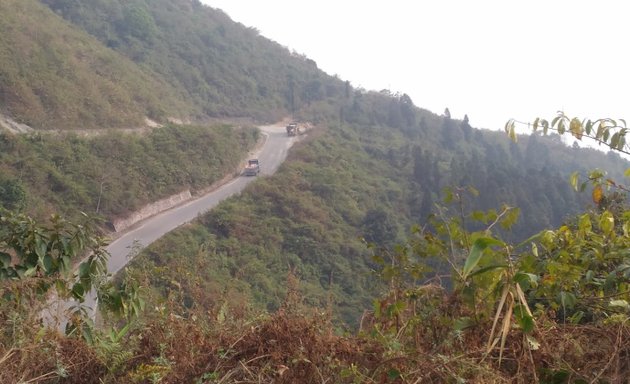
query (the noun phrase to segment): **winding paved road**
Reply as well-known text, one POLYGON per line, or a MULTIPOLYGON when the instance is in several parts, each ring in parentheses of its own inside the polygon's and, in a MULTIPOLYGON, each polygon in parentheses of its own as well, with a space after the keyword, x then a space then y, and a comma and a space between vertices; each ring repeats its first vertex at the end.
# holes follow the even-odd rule
MULTIPOLYGON (((189 222, 217 205, 223 200, 242 191, 248 184, 256 179, 255 177, 240 176, 203 196, 146 219, 140 225, 136 225, 129 231, 114 241, 107 247, 110 257, 107 263, 108 272, 114 275, 126 265, 133 246, 138 245, 143 248, 179 226, 189 222)), ((287 152, 295 140, 287 136, 284 126, 277 124, 260 127, 267 137, 262 147, 250 157, 257 157, 260 162, 260 173, 264 175, 270 175, 274 173, 287 156, 287 152)))
MULTIPOLYGON (((223 200, 242 191, 251 182, 257 177, 239 176, 215 190, 195 199, 149 218, 134 226, 128 231, 114 241, 106 248, 110 255, 107 266, 110 274, 114 275, 122 269, 131 259, 130 255, 137 247, 144 248, 167 233, 183 224, 187 223, 216 206, 223 200)), ((285 159, 289 149, 295 141, 295 137, 287 137, 286 131, 282 123, 260 127, 266 139, 262 147, 250 156, 259 158, 262 175, 270 175, 274 173, 285 159)), ((45 322, 50 322, 52 317, 59 328, 61 322, 65 326, 62 313, 75 303, 58 303, 58 307, 50 312, 56 312, 56 316, 44 315, 45 322)), ((96 313, 96 296, 94 292, 89 292, 83 305, 91 310, 92 318, 96 313)))
MULTIPOLYGON (((215 190, 201 197, 178 206, 147 219, 111 243, 106 249, 111 255, 108 261, 108 271, 113 275, 122 269, 129 261, 129 255, 136 244, 143 248, 147 246, 165 234, 185 223, 189 222, 217 205, 223 200, 242 191, 251 182, 257 178, 242 176, 236 178, 215 190)), ((269 175, 274 173, 287 156, 288 150, 296 139, 287 137, 284 126, 278 124, 259 127, 267 136, 266 141, 258 151, 250 156, 259 158, 262 175, 269 175)))

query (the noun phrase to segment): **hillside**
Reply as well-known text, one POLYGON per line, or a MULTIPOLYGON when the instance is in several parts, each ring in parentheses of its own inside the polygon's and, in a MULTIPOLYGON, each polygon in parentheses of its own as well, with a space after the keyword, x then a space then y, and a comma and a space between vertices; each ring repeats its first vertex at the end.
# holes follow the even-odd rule
POLYGON ((80 129, 144 126, 146 117, 162 123, 168 119, 202 121, 210 117, 247 117, 269 121, 279 119, 304 104, 341 93, 344 83, 320 72, 314 62, 258 35, 256 31, 234 23, 223 13, 188 0, 148 2, 142 0, 93 2, 88 6, 79 1, 24 1, 8 0, 1 5, 0 31, 4 37, 0 42, 0 112, 17 121, 39 129, 80 129))
POLYGON ((353 89, 349 83, 319 71, 314 60, 295 54, 195 0, 6 0, 0 3, 0 44, 0 112, 39 130, 25 135, 0 134, 0 382, 123 383, 197 383, 276 382, 287 383, 590 382, 622 383, 628 376, 630 293, 630 220, 624 195, 607 182, 578 194, 570 187, 569 174, 599 168, 620 182, 629 163, 616 154, 565 146, 558 136, 523 136, 514 144, 502 133, 475 129, 467 119, 460 121, 416 107, 408 95, 353 89), (186 188, 201 190, 232 171, 260 137, 255 127, 204 123, 237 116, 260 122, 291 115, 316 126, 299 142, 275 176, 261 177, 243 191, 193 222, 174 231, 135 256, 130 268, 110 283, 104 279, 102 226, 85 221, 81 212, 96 213, 106 220, 125 215, 145 204, 186 188), (97 286, 102 317, 97 325, 78 306, 64 335, 42 326, 39 315, 52 290, 60 297, 82 299, 92 286, 97 286), (145 116, 163 122, 162 127, 129 133, 108 128, 142 124, 145 116), (98 133, 86 136, 75 128, 101 128, 98 133), (86 254, 93 255, 75 270, 70 267, 86 254), (167 123, 171 119, 192 120, 194 124, 167 123), (39 132, 53 127, 71 132, 39 132))
POLYGON ((110 131, 91 137, 83 137, 71 132, 52 135, 40 134, 18 135, 0 133, 0 207, 23 210, 43 218, 54 212, 62 213, 67 217, 76 217, 81 212, 100 215, 108 221, 124 217, 150 203, 188 189, 195 193, 204 189, 238 169, 243 157, 256 143, 260 137, 259 130, 249 127, 236 127, 227 125, 203 126, 187 126, 167 125, 144 133, 125 133, 110 131))
POLYGON ((244 116, 267 121, 278 120, 302 105, 339 93, 343 83, 319 71, 314 61, 298 55, 259 35, 257 31, 232 22, 223 12, 201 5, 198 1, 184 0, 105 0, 88 3, 80 1, 58 0, 43 0, 55 12, 96 38, 103 44, 134 61, 140 68, 147 69, 167 81, 177 92, 178 97, 196 108, 192 118, 238 116, 244 116))
POLYGON ((154 72, 142 69, 125 57, 103 46, 96 40, 64 21, 36 0, 7 0, 0 3, 0 108, 0 112, 20 122, 39 129, 60 129, 128 127, 144 126, 146 117, 163 122, 169 116, 179 117, 188 116, 194 108, 178 99, 176 90, 154 72))
MULTIPOLYGON (((374 261, 367 243, 373 243, 375 249, 392 247, 408 238, 412 225, 427 226, 431 214, 438 214, 436 204, 443 207, 442 215, 458 215, 459 206, 444 202, 449 189, 462 196, 468 229, 481 227, 472 218, 474 213, 508 206, 520 208, 521 215, 509 231, 500 231, 504 237, 518 242, 544 229, 558 227, 592 205, 589 194, 574 192, 568 182, 569 172, 592 168, 608 169, 616 176, 622 175, 627 163, 616 155, 605 155, 593 149, 568 148, 556 137, 521 137, 517 144, 511 143, 503 133, 476 130, 455 121, 412 107, 409 116, 415 123, 395 126, 391 116, 382 112, 382 102, 405 108, 407 98, 357 91, 353 96, 338 102, 349 111, 342 122, 320 105, 314 108, 326 129, 296 148, 275 177, 263 180, 187 227, 173 232, 148 248, 132 265, 138 267, 133 276, 147 276, 158 297, 154 298, 157 302, 170 295, 175 280, 180 295, 191 298, 198 289, 207 293, 202 305, 214 306, 225 300, 236 307, 250 305, 272 311, 278 309, 286 292, 285 277, 290 270, 300 277, 306 302, 323 308, 334 301, 336 320, 352 328, 356 326, 375 294, 385 288, 373 282, 374 261), (577 157, 593 161, 588 165, 574 166, 572 160, 577 157), (451 128, 449 135, 441 133, 451 128)), ((444 272, 446 264, 433 265, 436 273, 444 272)))

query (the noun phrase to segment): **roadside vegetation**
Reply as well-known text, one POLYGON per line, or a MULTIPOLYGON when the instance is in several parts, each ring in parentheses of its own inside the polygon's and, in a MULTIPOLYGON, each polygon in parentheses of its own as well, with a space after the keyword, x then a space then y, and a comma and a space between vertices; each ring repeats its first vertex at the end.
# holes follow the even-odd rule
POLYGON ((147 204, 187 189, 194 193, 235 172, 246 152, 252 148, 259 138, 259 131, 254 128, 241 128, 224 125, 209 127, 168 125, 145 133, 123 133, 114 131, 91 137, 83 137, 72 133, 15 135, 0 132, 0 207, 22 210, 43 218, 54 212, 62 213, 68 217, 78 217, 79 212, 102 215, 106 220, 123 217, 147 204))

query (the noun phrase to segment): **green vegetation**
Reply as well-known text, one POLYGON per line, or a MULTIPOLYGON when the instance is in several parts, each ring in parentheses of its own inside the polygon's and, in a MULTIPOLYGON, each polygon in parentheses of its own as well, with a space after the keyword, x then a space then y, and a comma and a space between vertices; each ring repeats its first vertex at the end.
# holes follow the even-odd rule
POLYGON ((225 14, 189 0, 130 0, 102 0, 89 2, 70 0, 7 0, 0 5, 0 34, 5 37, 0 42, 0 111, 18 121, 40 129, 81 129, 143 126, 147 117, 163 123, 168 119, 200 121, 209 117, 246 117, 273 122, 312 102, 340 95, 345 87, 341 81, 318 70, 316 63, 260 36, 257 31, 245 28, 231 21, 225 14))
MULTIPOLYGON (((293 273, 287 273, 287 291, 277 312, 263 315, 237 302, 238 298, 226 292, 220 301, 209 303, 206 290, 194 277, 184 280, 188 287, 171 280, 171 293, 160 305, 139 309, 122 324, 114 321, 106 333, 87 326, 88 332, 66 337, 40 331, 38 326, 19 323, 18 332, 5 332, 0 347, 1 364, 9 368, 0 371, 4 381, 44 377, 69 383, 186 382, 209 383, 265 382, 416 383, 458 382, 549 382, 556 383, 597 382, 622 383, 627 379, 628 369, 624 364, 628 351, 630 304, 627 245, 630 218, 623 205, 602 205, 576 218, 575 223, 553 230, 545 230, 517 245, 499 239, 497 229, 513 226, 516 217, 512 208, 485 212, 458 212, 462 195, 453 195, 454 215, 449 214, 450 205, 440 207, 430 226, 434 229, 416 228, 405 244, 373 254, 379 277, 388 284, 384 294, 373 302, 373 310, 362 318, 359 332, 340 335, 331 321, 334 309, 311 309, 302 300, 300 287, 293 273), (446 262, 452 288, 447 290, 439 284, 444 277, 425 280, 432 275, 430 260, 446 262), (482 229, 473 232, 462 229, 463 218, 480 222, 482 229), (143 310, 143 318, 134 317, 143 310)), ((136 281, 148 281, 153 273, 137 273, 136 281)), ((3 232, 0 244, 8 244, 7 232, 3 232)), ((204 262, 203 252, 194 262, 204 262)), ((136 296, 120 293, 122 299, 136 296)))
POLYGON ((2 172, 0 180, 0 205, 9 208, 23 207, 29 212, 38 212, 39 217, 45 217, 47 212, 62 212, 68 216, 76 216, 79 211, 101 214, 109 219, 123 216, 149 203, 189 188, 194 192, 209 186, 237 169, 244 153, 255 145, 260 133, 255 129, 224 126, 205 127, 168 125, 143 134, 129 134, 113 132, 91 137, 82 137, 72 133, 55 135, 47 134, 19 135, 0 133, 0 161, 2 172))
MULTIPOLYGON (((152 245, 134 260, 141 273, 150 276, 149 285, 155 288, 153 299, 156 305, 175 291, 185 296, 187 305, 211 307, 225 300, 239 307, 250 305, 272 311, 279 307, 285 292, 284 277, 291 270, 302 280, 306 302, 319 307, 333 306, 337 323, 354 329, 380 286, 374 283, 374 263, 365 243, 372 243, 375 248, 389 248, 407 238, 407 230, 414 224, 425 225, 429 216, 444 196, 444 188, 454 186, 452 194, 460 196, 465 207, 475 214, 460 224, 467 230, 478 230, 483 226, 476 219, 482 212, 507 206, 521 209, 522 217, 508 230, 500 229, 499 234, 507 240, 520 241, 543 229, 560 226, 589 203, 589 197, 574 192, 568 182, 569 172, 562 172, 572 157, 599 159, 602 166, 622 174, 624 161, 617 156, 604 156, 595 150, 568 148, 556 137, 549 138, 534 136, 511 144, 501 133, 470 130, 467 138, 461 122, 439 117, 412 107, 407 119, 419 122, 410 127, 402 120, 391 120, 393 113, 381 113, 382 108, 406 106, 405 97, 358 92, 344 103, 346 121, 339 122, 336 116, 328 115, 329 128, 295 148, 287 161, 273 178, 260 180, 241 194, 218 207, 197 222, 176 231, 152 245), (450 149, 444 147, 444 136, 434 134, 446 126, 452 128, 450 149), (201 304, 190 299, 197 290, 208 294, 201 304), (463 190, 473 190, 473 194, 462 194, 463 190)), ((325 124, 326 105, 316 105, 311 113, 317 113, 321 125, 325 124)), ((445 265, 437 263, 435 273, 445 273, 445 265)))
POLYGON ((200 116, 245 116, 268 121, 276 121, 298 108, 314 101, 340 94, 343 89, 341 81, 331 77, 318 70, 314 62, 260 36, 257 31, 233 22, 223 13, 190 0, 101 0, 89 2, 70 0, 43 0, 45 4, 67 20, 99 39, 102 43, 162 77, 175 87, 180 97, 196 107, 200 116))
MULTIPOLYGON (((98 292, 103 318, 97 329, 79 306, 65 335, 42 327, 39 318, 49 292, 81 300, 89 288, 104 282, 102 242, 91 224, 71 224, 55 216, 43 226, 38 219, 57 211, 79 223, 80 211, 95 212, 109 219, 123 216, 145 204, 189 187, 199 191, 232 171, 258 138, 257 129, 169 125, 143 133, 128 134, 114 131, 83 137, 76 134, 0 134, 0 206, 37 214, 37 219, 3 210, 0 216, 0 382, 127 383, 335 382, 348 383, 527 382, 624 382, 627 378, 630 261, 628 255, 630 223, 622 182, 628 163, 614 153, 564 146, 559 135, 531 135, 511 144, 502 134, 472 129, 468 117, 460 121, 416 108, 408 95, 358 90, 318 70, 313 61, 272 43, 195 0, 41 0, 10 0, 0 3, 0 92, 0 112, 39 128, 96 128, 141 124, 145 116, 158 120, 248 116, 263 122, 290 114, 317 124, 275 176, 260 179, 204 217, 168 235, 141 253, 116 287, 105 283, 98 292), (69 267, 91 252, 93 257, 75 271, 69 267)), ((550 122, 537 120, 543 129, 580 138, 589 135, 617 150, 626 151, 624 121, 602 120, 590 123, 561 115, 550 122)), ((513 123, 506 130, 514 137, 513 123)))

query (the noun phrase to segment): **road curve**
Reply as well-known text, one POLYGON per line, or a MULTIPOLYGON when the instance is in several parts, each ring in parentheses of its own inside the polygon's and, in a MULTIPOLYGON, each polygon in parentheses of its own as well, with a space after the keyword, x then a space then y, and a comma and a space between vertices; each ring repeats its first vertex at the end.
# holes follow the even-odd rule
MULTIPOLYGON (((106 248, 110 255, 108 262, 108 272, 114 275, 124 267, 130 260, 129 256, 135 245, 144 248, 165 234, 181 225, 191 221, 201 214, 216 206, 223 200, 242 191, 250 182, 254 181, 256 177, 241 176, 236 178, 208 194, 166 211, 147 219, 114 241, 106 248)), ((296 139, 287 137, 284 127, 278 124, 259 127, 267 137, 262 147, 250 156, 259 158, 262 175, 270 175, 274 173, 287 156, 288 150, 296 139)))
MULTIPOLYGON (((107 265, 108 271, 112 276, 124 268, 136 251, 149 245, 167 233, 180 226, 191 221, 216 206, 223 200, 240 192, 250 183, 254 181, 256 177, 239 176, 211 192, 149 218, 136 225, 108 245, 106 249, 110 255, 107 265)), ((249 155, 260 160, 261 175, 270 175, 274 173, 285 159, 296 138, 287 136, 285 128, 281 123, 259 127, 267 138, 261 148, 249 155)), ((49 307, 48 314, 43 315, 45 323, 56 326, 61 329, 65 328, 64 311, 77 303, 69 302, 61 303, 57 302, 54 309, 49 307)), ((94 318, 96 314, 96 295, 94 291, 86 295, 85 301, 82 305, 94 318)))

